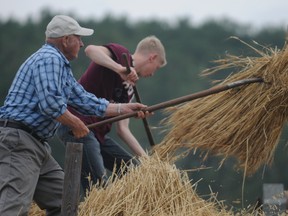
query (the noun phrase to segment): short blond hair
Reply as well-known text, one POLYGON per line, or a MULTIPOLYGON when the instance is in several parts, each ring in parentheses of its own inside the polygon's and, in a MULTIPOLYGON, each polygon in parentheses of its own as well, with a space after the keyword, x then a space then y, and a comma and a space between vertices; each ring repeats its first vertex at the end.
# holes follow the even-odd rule
POLYGON ((161 67, 165 66, 167 63, 165 49, 163 45, 159 39, 156 36, 152 35, 147 37, 146 37, 139 42, 136 48, 135 52, 144 53, 149 53, 153 52, 158 54, 160 58, 161 63, 161 67))

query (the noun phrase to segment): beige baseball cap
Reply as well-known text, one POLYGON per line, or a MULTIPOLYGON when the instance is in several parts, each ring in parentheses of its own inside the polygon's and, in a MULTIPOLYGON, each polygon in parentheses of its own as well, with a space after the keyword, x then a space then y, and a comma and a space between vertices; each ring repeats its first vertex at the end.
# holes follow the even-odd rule
POLYGON ((45 33, 47 38, 56 38, 61 37, 67 35, 73 35, 73 34, 81 36, 89 36, 93 34, 94 30, 93 29, 85 28, 80 26, 77 21, 70 17, 65 15, 57 15, 52 18, 52 19, 47 26, 46 31, 45 33))

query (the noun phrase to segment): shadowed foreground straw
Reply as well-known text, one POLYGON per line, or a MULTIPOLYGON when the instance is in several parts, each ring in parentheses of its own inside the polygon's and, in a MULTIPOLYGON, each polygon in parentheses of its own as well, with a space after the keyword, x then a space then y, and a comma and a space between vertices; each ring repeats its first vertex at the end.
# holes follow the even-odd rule
MULTIPOLYGON (((225 210, 223 204, 217 202, 213 194, 209 200, 205 200, 199 197, 195 191, 196 185, 192 185, 186 173, 178 170, 175 166, 165 162, 161 162, 159 158, 155 156, 141 160, 142 164, 137 167, 128 167, 128 174, 120 179, 116 178, 114 182, 109 184, 105 189, 101 189, 94 187, 87 195, 84 201, 80 203, 78 216, 229 216, 234 214, 232 212, 225 210)), ((243 211, 240 215, 252 215, 243 211)))
POLYGON ((288 114, 288 51, 285 44, 283 50, 275 50, 266 48, 266 52, 261 52, 250 45, 246 44, 259 54, 261 57, 240 57, 228 55, 226 59, 217 60, 218 66, 205 71, 204 74, 214 73, 226 69, 236 69, 240 72, 230 75, 222 84, 253 77, 260 77, 264 79, 265 84, 251 84, 193 101, 171 109, 166 110, 172 113, 166 120, 166 124, 170 127, 169 131, 161 143, 154 148, 154 149, 162 159, 168 158, 172 159, 176 159, 176 150, 183 147, 188 149, 187 151, 199 149, 211 154, 224 156, 224 160, 229 156, 233 156, 238 160, 240 168, 245 168, 246 174, 251 174, 257 170, 262 164, 270 164, 273 160, 273 155, 283 128, 287 120, 288 114))

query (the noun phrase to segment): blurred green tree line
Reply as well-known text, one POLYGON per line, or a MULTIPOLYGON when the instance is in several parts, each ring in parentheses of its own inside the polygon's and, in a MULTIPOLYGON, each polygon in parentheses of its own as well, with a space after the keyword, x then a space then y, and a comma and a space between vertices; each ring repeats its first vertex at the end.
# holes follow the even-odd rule
MULTIPOLYGON (((224 74, 217 74, 210 77, 199 77, 201 71, 212 66, 214 60, 224 57, 227 52, 236 55, 254 55, 251 50, 236 40, 230 39, 231 36, 236 36, 248 43, 255 41, 266 47, 277 47, 281 49, 285 43, 286 32, 280 27, 269 27, 256 30, 251 27, 232 22, 227 19, 217 20, 210 20, 198 25, 194 25, 185 18, 180 18, 173 24, 155 20, 131 22, 125 17, 114 17, 108 15, 99 20, 91 19, 82 20, 78 18, 80 24, 94 29, 95 33, 89 37, 83 37, 84 45, 95 44, 99 45, 111 42, 123 44, 133 53, 138 42, 144 37, 151 35, 158 36, 166 47, 168 65, 161 69, 151 78, 139 80, 137 84, 140 95, 144 104, 152 105, 209 88, 212 80, 225 78, 224 74)), ((204 165, 207 169, 188 172, 193 182, 198 182, 197 193, 205 198, 211 192, 216 193, 218 200, 223 200, 225 204, 236 208, 254 204, 258 197, 262 197, 262 184, 272 182, 285 184, 286 189, 288 185, 288 172, 286 172, 287 156, 286 142, 288 137, 288 133, 285 129, 275 155, 275 161, 271 167, 264 167, 252 176, 243 179, 243 173, 234 170, 235 161, 229 159, 219 170, 217 165, 221 159, 212 157, 203 163, 198 154, 191 154, 177 163, 178 168, 187 170, 196 169, 204 165)), ((23 22, 11 19, 6 21, 0 21, 0 69, 1 73, 0 86, 0 100, 2 105, 10 85, 17 70, 27 57, 42 46, 45 42, 45 33, 46 25, 55 14, 48 10, 43 10, 41 14, 41 18, 36 21, 30 18, 23 22)), ((156 111, 154 115, 148 119, 155 141, 159 143, 165 134, 161 121, 167 116, 163 111, 156 111)), ((133 118, 131 122, 132 131, 146 149, 150 148, 142 122, 133 118)), ((71 62, 75 77, 79 78, 89 64, 89 60, 81 49, 77 60, 71 62)), ((54 157, 63 165, 65 149, 56 137, 51 140, 54 157)))

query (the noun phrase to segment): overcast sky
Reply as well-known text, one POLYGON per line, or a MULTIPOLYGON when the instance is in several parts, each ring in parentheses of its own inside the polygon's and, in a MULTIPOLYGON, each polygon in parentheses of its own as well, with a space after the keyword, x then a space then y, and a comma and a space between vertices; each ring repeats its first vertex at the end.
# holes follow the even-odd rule
POLYGON ((21 20, 26 20, 28 16, 35 18, 39 17, 41 10, 48 7, 53 13, 55 12, 64 14, 70 12, 76 15, 80 18, 93 18, 98 19, 109 13, 117 17, 124 15, 128 17, 130 21, 135 21, 155 18, 167 21, 171 21, 176 20, 181 17, 188 17, 192 23, 197 24, 211 18, 221 19, 222 17, 228 18, 238 23, 257 27, 270 26, 280 26, 287 29, 288 19, 288 0, 56 0, 2 0, 0 11, 0 20, 6 20, 11 17, 21 20))

